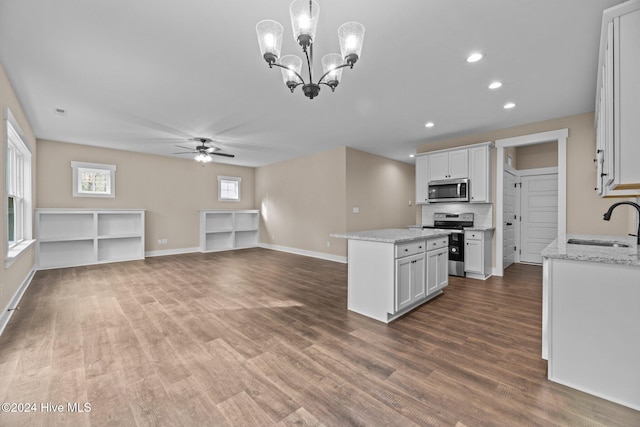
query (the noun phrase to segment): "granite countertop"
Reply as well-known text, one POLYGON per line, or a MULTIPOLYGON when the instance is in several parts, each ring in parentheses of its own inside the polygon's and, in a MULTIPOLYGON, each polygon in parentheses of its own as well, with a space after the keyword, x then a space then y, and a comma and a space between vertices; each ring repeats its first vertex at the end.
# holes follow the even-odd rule
MULTIPOLYGON (((490 226, 486 227, 482 226, 474 226, 472 227, 464 227, 465 232, 466 231, 494 231, 495 227, 490 226)), ((409 225, 408 228, 411 229, 422 229, 424 225, 416 224, 414 225, 409 225)))
POLYGON ((378 242, 385 243, 397 243, 423 239, 429 239, 441 237, 450 235, 450 231, 446 230, 426 229, 382 229, 366 231, 341 233, 331 234, 331 237, 378 242))
POLYGON ((572 260, 608 264, 616 264, 640 267, 640 259, 639 248, 636 237, 628 236, 575 235, 574 233, 555 240, 542 251, 543 258, 572 260), (629 247, 608 247, 588 245, 567 244, 567 240, 572 238, 576 239, 602 241, 612 241, 629 245, 629 247))

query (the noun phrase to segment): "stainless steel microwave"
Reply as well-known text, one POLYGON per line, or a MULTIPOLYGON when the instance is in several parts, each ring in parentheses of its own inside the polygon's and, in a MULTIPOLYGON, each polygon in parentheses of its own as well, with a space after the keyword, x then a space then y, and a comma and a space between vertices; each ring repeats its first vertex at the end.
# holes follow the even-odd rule
POLYGON ((430 181, 428 184, 428 192, 427 199, 429 203, 440 202, 469 202, 469 179, 451 179, 447 180, 430 181))

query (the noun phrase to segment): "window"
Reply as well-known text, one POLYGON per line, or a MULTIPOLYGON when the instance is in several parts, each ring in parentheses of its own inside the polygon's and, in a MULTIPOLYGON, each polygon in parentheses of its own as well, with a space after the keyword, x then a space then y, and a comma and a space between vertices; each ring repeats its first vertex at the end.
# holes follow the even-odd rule
POLYGON ((13 258, 23 250, 31 237, 31 154, 22 137, 22 132, 8 108, 5 112, 6 140, 6 186, 5 190, 6 210, 6 248, 7 258, 13 258))
POLYGON ((232 177, 218 176, 218 201, 240 201, 240 188, 241 178, 237 177, 232 177))
POLYGON ((115 176, 116 166, 103 164, 79 162, 72 161, 71 166, 73 170, 73 197, 115 197, 115 176))

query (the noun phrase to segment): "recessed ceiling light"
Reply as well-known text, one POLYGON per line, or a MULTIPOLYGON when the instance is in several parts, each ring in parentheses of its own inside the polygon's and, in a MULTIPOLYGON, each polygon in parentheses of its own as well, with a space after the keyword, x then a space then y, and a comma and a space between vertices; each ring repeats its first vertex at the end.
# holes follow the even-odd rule
POLYGON ((410 154, 409 156, 410 158, 414 158, 415 156, 415 154, 410 154))
POLYGON ((434 123, 432 122, 427 122, 425 125, 426 128, 429 128, 434 127, 434 123))
POLYGON ((515 107, 516 105, 516 104, 512 102, 509 102, 505 104, 503 108, 506 109, 511 109, 515 107))
POLYGON ((466 60, 467 62, 472 63, 476 62, 482 59, 483 58, 483 54, 476 52, 468 56, 466 60))
POLYGON ((499 81, 495 81, 491 83, 490 84, 488 87, 490 89, 496 89, 501 87, 502 85, 503 84, 499 81))

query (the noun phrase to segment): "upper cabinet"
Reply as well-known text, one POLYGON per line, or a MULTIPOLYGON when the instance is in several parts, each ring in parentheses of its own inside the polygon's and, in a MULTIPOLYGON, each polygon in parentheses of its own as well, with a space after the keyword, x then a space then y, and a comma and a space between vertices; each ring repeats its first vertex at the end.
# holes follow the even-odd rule
POLYGON ((597 173, 596 192, 602 196, 631 196, 640 195, 640 145, 637 140, 640 133, 640 59, 640 0, 633 0, 606 10, 603 15, 598 74, 598 81, 596 103, 596 163, 597 173))
POLYGON ((469 178, 469 190, 470 194, 469 201, 473 203, 488 203, 492 201, 491 169, 492 159, 491 149, 494 145, 489 142, 471 145, 457 149, 448 149, 425 153, 416 156, 416 203, 421 204, 428 203, 428 183, 432 181, 469 178))
POLYGON ((432 181, 450 179, 469 178, 469 158, 467 149, 459 149, 461 150, 445 151, 426 155, 427 157, 428 181, 432 181))
POLYGON ((485 144, 483 145, 474 147, 469 149, 469 162, 470 202, 475 203, 490 203, 492 200, 492 195, 491 176, 492 172, 491 165, 491 144, 485 144))

